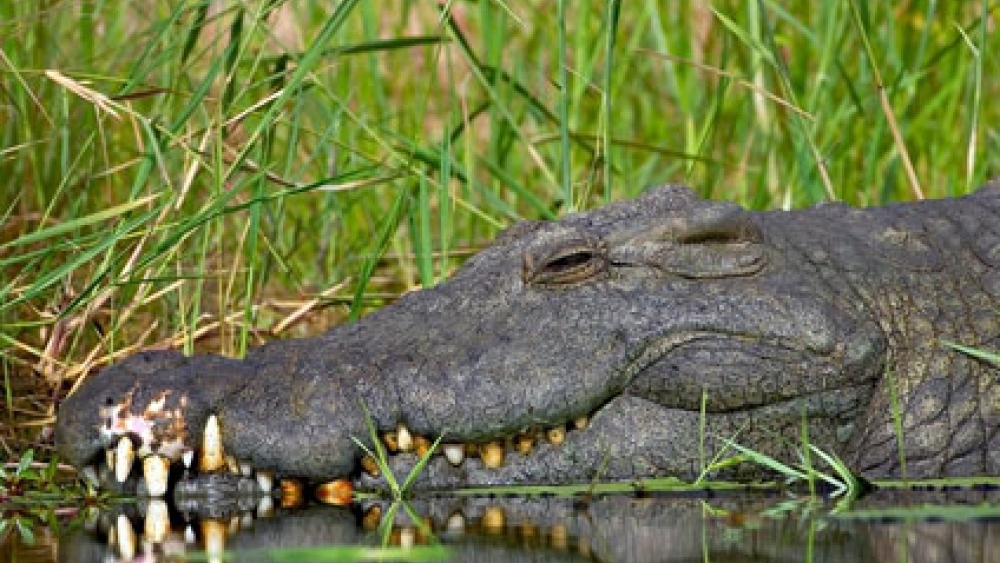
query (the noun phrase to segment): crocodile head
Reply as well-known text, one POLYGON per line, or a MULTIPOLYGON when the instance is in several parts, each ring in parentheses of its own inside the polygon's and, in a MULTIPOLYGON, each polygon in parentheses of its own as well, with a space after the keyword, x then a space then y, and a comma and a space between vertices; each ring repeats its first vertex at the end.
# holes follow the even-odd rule
POLYGON ((422 476, 427 485, 554 482, 673 475, 692 478, 729 437, 760 448, 785 448, 787 438, 799 436, 803 415, 813 420, 813 441, 843 446, 884 365, 885 343, 881 330, 845 292, 781 242, 781 224, 732 204, 704 201, 685 188, 669 187, 651 191, 635 200, 549 222, 528 222, 514 226, 437 287, 407 294, 392 305, 316 338, 275 342, 251 351, 244 360, 203 357, 184 358, 170 351, 137 355, 91 377, 61 406, 57 434, 60 453, 79 466, 101 459, 126 434, 144 456, 156 452, 172 460, 199 447, 208 416, 216 415, 226 453, 251 466, 313 481, 357 474, 363 452, 351 438, 370 443, 365 411, 381 434, 401 430, 404 435, 443 439, 447 455, 434 458, 422 476))

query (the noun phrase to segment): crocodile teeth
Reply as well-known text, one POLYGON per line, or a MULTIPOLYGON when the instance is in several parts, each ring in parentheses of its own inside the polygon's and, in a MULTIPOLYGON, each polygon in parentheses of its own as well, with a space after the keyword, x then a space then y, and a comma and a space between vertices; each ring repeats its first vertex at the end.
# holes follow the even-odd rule
POLYGON ((422 436, 414 436, 413 440, 414 444, 414 449, 418 456, 425 457, 430 451, 431 446, 431 442, 426 438, 422 436))
POLYGON ((274 516, 274 508, 272 496, 267 495, 260 498, 256 507, 256 514, 257 518, 270 518, 274 516))
POLYGON ((128 478, 134 459, 134 449, 131 440, 127 437, 122 437, 117 444, 114 457, 114 467, 116 480, 120 483, 124 483, 128 478))
POLYGON ((454 466, 460 466, 463 462, 465 458, 465 447, 461 444, 445 444, 443 447, 444 454, 449 463, 450 463, 454 466))
POLYGON ((274 482, 274 475, 272 472, 265 470, 258 470, 255 475, 258 486, 263 493, 268 494, 272 491, 274 482))
POLYGON ((323 503, 341 506, 345 506, 351 504, 353 493, 353 487, 350 481, 345 479, 339 479, 334 481, 321 484, 316 487, 316 497, 323 503))
POLYGON ((364 530, 369 531, 377 530, 381 522, 382 514, 382 510, 379 505, 375 504, 365 511, 362 521, 362 526, 364 530))
POLYGON ((364 471, 368 474, 373 477, 379 477, 381 473, 378 463, 374 457, 370 455, 366 455, 361 459, 361 464, 364 471))
POLYGON ((557 549, 564 550, 568 548, 568 531, 564 524, 553 524, 549 530, 550 542, 552 546, 557 549))
POLYGON ((204 543, 204 549, 208 557, 209 561, 221 561, 221 557, 225 547, 227 527, 222 521, 214 519, 205 519, 201 521, 201 530, 204 543))
POLYGON ((147 507, 144 525, 144 541, 152 543, 162 543, 165 539, 170 530, 169 515, 169 510, 165 501, 161 499, 157 499, 150 502, 147 507))
POLYGON ((194 451, 189 449, 188 449, 183 452, 181 458, 183 464, 186 469, 191 469, 194 459, 194 451))
POLYGON ((455 533, 457 534, 464 533, 466 524, 464 515, 460 512, 456 512, 450 515, 446 523, 446 531, 450 533, 455 533))
POLYGON ((199 470, 206 472, 217 472, 225 466, 225 458, 222 445, 221 431, 217 416, 213 414, 208 419, 204 431, 202 443, 201 456, 199 462, 199 470))
POLYGON ((482 517, 481 524, 486 531, 492 533, 502 533, 504 529, 506 517, 503 508, 494 505, 493 507, 487 508, 482 517))
POLYGON ((302 505, 304 500, 303 493, 303 484, 297 481, 289 479, 285 479, 280 481, 281 496, 280 500, 282 508, 294 508, 302 505))
POLYGON ((413 450, 414 446, 414 441, 412 435, 405 425, 401 424, 397 426, 397 431, 398 447, 400 451, 405 452, 413 450))
POLYGON ((143 461, 143 476, 145 480, 148 494, 151 497, 161 497, 165 495, 167 489, 169 472, 169 460, 163 456, 154 454, 146 457, 143 461))
POLYGON ((589 423, 589 416, 581 416, 574 419, 573 422, 574 427, 579 430, 585 429, 589 423))
POLYGON ((245 477, 253 477, 253 468, 249 462, 241 462, 239 465, 239 474, 245 477))
POLYGON ((110 448, 105 451, 105 463, 107 467, 110 471, 114 471, 115 467, 115 448, 110 448))
POLYGON ((226 455, 225 458, 226 466, 230 473, 234 475, 240 475, 240 464, 236 457, 232 455, 226 455))
POLYGON ((392 453, 399 451, 399 442, 397 434, 395 431, 388 431, 383 436, 383 441, 385 445, 387 450, 392 453))
POLYGON ((498 442, 491 442, 483 446, 480 451, 480 456, 484 465, 489 468, 495 469, 499 468, 503 465, 504 457, 504 448, 502 444, 498 442))
POLYGON ((130 520, 126 515, 120 514, 116 521, 116 532, 118 549, 121 560, 130 561, 135 558, 136 540, 135 533, 130 520))
POLYGON ((546 437, 549 442, 556 445, 562 444, 565 440, 565 436, 566 432, 564 427, 554 427, 546 431, 546 437))
POLYGON ((409 526, 401 528, 399 538, 399 546, 403 549, 410 549, 414 547, 416 543, 416 528, 409 526))
POLYGON ((533 449, 535 440, 534 436, 527 434, 521 434, 516 437, 514 441, 515 448, 521 455, 527 456, 533 449))
POLYGON ((183 536, 186 544, 195 544, 197 540, 196 534, 190 524, 185 527, 183 536))

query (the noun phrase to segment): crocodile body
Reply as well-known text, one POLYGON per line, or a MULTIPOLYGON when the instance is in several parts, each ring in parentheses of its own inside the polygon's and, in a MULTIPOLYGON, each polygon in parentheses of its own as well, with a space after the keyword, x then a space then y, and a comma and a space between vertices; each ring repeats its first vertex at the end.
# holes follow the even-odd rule
MULTIPOLYGON (((730 203, 703 200, 681 186, 653 189, 638 198, 549 222, 516 224, 439 286, 407 295, 388 307, 314 338, 278 341, 253 350, 242 360, 164 352, 141 353, 92 376, 61 406, 57 431, 59 452, 77 466, 95 462, 126 433, 144 454, 158 452, 172 460, 197 445, 209 414, 217 415, 226 453, 254 467, 314 481, 358 475, 362 452, 351 437, 370 443, 363 403, 381 433, 398 429, 481 452, 456 464, 435 456, 420 479, 427 486, 552 483, 672 476, 697 478, 729 440, 793 462, 806 419, 809 442, 839 455, 862 475, 924 477, 1000 474, 1000 367, 950 348, 951 343, 1000 350, 1000 187, 989 185, 966 197, 868 208, 829 203, 805 210, 750 212, 730 203)), ((761 468, 742 466, 725 470, 735 478, 755 478, 761 468)), ((412 454, 393 457, 397 464, 412 463, 412 454)))

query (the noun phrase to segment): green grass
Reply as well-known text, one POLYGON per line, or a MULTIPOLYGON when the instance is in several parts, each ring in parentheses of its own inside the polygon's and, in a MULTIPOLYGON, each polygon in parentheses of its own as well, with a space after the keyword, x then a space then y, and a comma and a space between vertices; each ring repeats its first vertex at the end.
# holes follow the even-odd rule
POLYGON ((965 193, 997 172, 1000 111, 999 35, 987 33, 987 16, 996 18, 996 6, 986 1, 887 3, 790 1, 505 2, 402 3, 391 11, 374 1, 76 2, 0 2, 0 352, 4 382, 2 447, 7 458, 35 443, 44 451, 55 402, 86 373, 143 347, 166 346, 236 355, 266 339, 307 334, 363 313, 414 287, 434 285, 506 226, 522 218, 546 218, 632 196, 651 184, 685 181, 706 196, 732 199, 754 208, 799 207, 834 198, 861 205, 965 193))

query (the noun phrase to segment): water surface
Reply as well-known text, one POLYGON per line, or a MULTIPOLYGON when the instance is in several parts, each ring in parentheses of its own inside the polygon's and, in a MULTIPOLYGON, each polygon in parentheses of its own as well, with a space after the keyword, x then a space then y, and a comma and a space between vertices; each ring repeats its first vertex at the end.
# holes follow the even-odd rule
POLYGON ((292 509, 249 503, 239 506, 182 512, 159 501, 130 503, 81 515, 58 532, 36 526, 33 545, 26 545, 16 531, 9 531, 2 547, 3 562, 220 561, 323 561, 368 559, 490 562, 770 562, 991 563, 1000 561, 1000 493, 962 490, 873 494, 847 507, 773 495, 655 495, 642 498, 626 495, 591 498, 472 498, 440 497, 414 500, 405 507, 382 502, 365 502, 346 507, 314 505, 292 509), (322 552, 310 549, 327 546, 388 547, 363 553, 341 550, 322 552))

